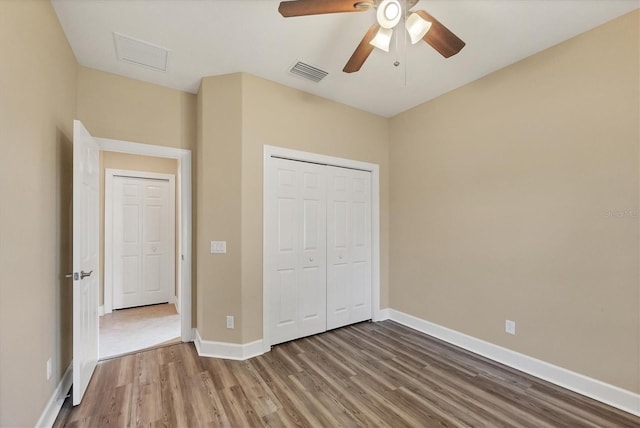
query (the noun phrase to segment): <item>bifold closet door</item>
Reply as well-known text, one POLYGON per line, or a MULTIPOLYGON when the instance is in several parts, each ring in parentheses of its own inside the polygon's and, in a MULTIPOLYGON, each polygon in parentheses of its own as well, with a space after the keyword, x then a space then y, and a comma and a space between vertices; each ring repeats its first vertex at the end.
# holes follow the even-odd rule
POLYGON ((327 328, 331 329, 371 319, 372 282, 371 265, 371 176, 370 172, 335 167, 326 167, 328 172, 327 221, 327 328))
POLYGON ((266 190, 269 202, 265 207, 265 247, 267 268, 265 281, 268 285, 266 293, 270 339, 271 345, 326 331, 326 173, 323 167, 318 165, 275 158, 271 158, 267 165, 270 184, 266 190))

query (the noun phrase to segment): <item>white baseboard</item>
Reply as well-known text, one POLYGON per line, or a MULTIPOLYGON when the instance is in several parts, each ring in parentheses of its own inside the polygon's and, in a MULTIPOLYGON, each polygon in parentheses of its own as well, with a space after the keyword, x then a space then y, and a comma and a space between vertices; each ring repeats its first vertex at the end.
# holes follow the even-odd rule
POLYGON ((70 364, 58 384, 45 408, 36 425, 37 428, 49 428, 53 426, 66 397, 67 392, 70 390, 73 381, 72 370, 72 364, 70 364))
POLYGON ((100 317, 105 315, 104 306, 105 305, 100 305, 98 308, 98 314, 100 317))
POLYGON ((640 416, 640 395, 583 375, 528 356, 433 323, 392 309, 388 308, 390 319, 399 323, 467 350, 552 383, 635 415, 640 416))
POLYGON ((195 339, 194 342, 199 356, 237 360, 244 360, 263 354, 263 345, 261 339, 256 341, 245 344, 238 344, 222 342, 208 341, 202 339, 197 328, 194 332, 195 339))
POLYGON ((376 322, 387 320, 391 318, 391 310, 392 309, 386 308, 378 310, 373 317, 373 321, 376 322))

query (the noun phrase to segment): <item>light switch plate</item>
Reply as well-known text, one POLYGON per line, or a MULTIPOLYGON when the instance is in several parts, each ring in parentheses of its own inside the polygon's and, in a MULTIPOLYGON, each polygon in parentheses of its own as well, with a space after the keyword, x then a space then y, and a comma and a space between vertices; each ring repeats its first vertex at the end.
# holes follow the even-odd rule
POLYGON ((210 252, 213 254, 225 254, 226 252, 226 241, 211 241, 210 246, 210 252))

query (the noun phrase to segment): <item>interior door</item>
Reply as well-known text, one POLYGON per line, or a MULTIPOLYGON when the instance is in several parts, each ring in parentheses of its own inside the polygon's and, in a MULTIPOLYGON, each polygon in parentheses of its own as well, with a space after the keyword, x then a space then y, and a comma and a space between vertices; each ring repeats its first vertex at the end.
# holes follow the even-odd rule
POLYGON ((327 330, 371 319, 372 282, 371 265, 372 250, 371 243, 371 172, 335 167, 327 167, 328 178, 327 215, 327 330))
POLYGON ((172 300, 175 288, 175 273, 174 254, 175 242, 174 201, 171 195, 175 190, 169 180, 151 179, 133 177, 117 176, 113 178, 113 228, 112 232, 113 250, 113 308, 117 309, 168 302, 172 300))
POLYGON ((326 331, 326 176, 322 166, 282 159, 271 158, 268 164, 270 179, 275 185, 268 189, 272 194, 268 195, 270 202, 265 210, 266 224, 273 225, 265 231, 267 274, 266 280, 269 317, 269 341, 274 344, 326 331))
POLYGON ((97 364, 99 327, 98 320, 99 288, 98 279, 99 246, 98 242, 99 178, 99 146, 79 120, 74 123, 73 148, 73 299, 73 405, 79 405, 97 364))

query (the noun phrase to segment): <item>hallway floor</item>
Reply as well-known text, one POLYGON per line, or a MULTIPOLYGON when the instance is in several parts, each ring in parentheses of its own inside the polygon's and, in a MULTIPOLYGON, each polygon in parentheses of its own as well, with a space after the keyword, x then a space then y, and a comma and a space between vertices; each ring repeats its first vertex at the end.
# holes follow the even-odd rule
POLYGON ((160 304, 156 305, 118 310, 100 317, 99 359, 101 360, 167 344, 180 343, 181 337, 180 316, 177 312, 174 304, 160 304))

